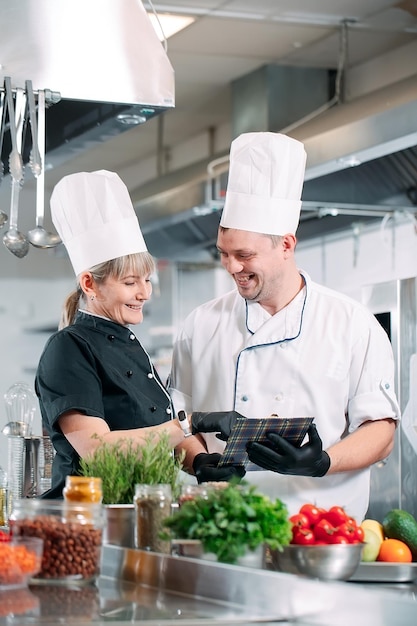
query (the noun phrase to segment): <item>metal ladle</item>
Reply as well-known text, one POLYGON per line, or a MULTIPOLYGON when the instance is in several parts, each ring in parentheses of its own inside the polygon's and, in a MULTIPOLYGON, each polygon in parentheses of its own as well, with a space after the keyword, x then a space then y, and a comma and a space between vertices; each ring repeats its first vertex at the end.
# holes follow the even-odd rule
POLYGON ((23 160, 21 155, 25 105, 26 99, 23 89, 16 88, 16 111, 14 110, 12 94, 11 81, 9 77, 5 77, 6 91, 9 113, 10 128, 12 143, 12 150, 9 157, 9 169, 12 179, 12 185, 9 229, 3 237, 3 242, 7 249, 20 259, 26 256, 29 250, 29 244, 28 240, 17 228, 18 208, 18 204, 20 189, 23 182, 23 160))
POLYGON ((38 90, 38 119, 36 125, 36 110, 31 81, 26 81, 33 141, 33 148, 31 154, 30 165, 33 173, 36 178, 36 224, 35 228, 29 231, 27 235, 29 241, 33 246, 44 249, 57 246, 61 241, 58 235, 47 231, 43 226, 44 216, 44 189, 45 167, 45 91, 38 90))

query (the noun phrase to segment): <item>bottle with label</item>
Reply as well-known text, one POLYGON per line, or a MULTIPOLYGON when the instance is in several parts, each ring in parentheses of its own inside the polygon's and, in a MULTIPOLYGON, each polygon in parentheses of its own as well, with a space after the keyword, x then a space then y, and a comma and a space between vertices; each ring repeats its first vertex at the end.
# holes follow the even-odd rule
POLYGON ((64 500, 68 502, 79 503, 84 503, 101 504, 103 496, 102 491, 102 482, 101 478, 80 476, 67 476, 65 485, 63 492, 64 500))

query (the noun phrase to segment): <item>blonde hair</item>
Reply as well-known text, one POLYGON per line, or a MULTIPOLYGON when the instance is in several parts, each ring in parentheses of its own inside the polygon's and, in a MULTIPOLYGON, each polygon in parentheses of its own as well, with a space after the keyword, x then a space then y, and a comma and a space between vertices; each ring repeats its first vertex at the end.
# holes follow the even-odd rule
MULTIPOLYGON (((155 272, 156 268, 155 260, 150 253, 146 251, 121 257, 104 262, 88 269, 97 284, 102 284, 109 278, 119 279, 128 274, 133 274, 141 277, 149 275, 155 272)), ((78 309, 85 303, 85 296, 79 284, 78 283, 76 289, 69 294, 64 303, 58 327, 59 330, 74 323, 78 309)))

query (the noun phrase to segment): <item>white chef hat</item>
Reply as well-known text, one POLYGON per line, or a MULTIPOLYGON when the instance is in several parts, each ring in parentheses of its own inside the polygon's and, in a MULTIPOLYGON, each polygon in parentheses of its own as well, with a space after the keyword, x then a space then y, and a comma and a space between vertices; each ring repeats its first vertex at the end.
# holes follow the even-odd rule
POLYGON ((231 143, 229 172, 225 203, 220 223, 224 227, 276 235, 295 234, 298 225, 301 207, 301 198, 306 162, 306 154, 302 143, 285 135, 271 132, 254 132, 240 135, 231 143))
POLYGON ((100 263, 130 254, 148 251, 126 186, 116 173, 101 170, 93 172, 81 172, 66 176, 55 186, 50 199, 52 221, 67 250, 76 275, 100 263))

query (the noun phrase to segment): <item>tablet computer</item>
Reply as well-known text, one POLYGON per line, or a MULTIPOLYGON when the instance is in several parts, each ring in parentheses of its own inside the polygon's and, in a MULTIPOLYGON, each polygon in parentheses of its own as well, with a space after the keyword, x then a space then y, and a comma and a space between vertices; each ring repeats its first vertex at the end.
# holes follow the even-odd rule
POLYGON ((273 432, 278 434, 297 447, 301 446, 308 429, 314 418, 312 417, 298 417, 286 418, 272 415, 266 418, 238 418, 227 441, 224 452, 218 464, 218 467, 231 464, 236 465, 243 465, 246 471, 264 471, 262 468, 252 463, 249 459, 246 450, 246 446, 249 441, 257 441, 264 444, 271 445, 266 436, 267 433, 273 432))

